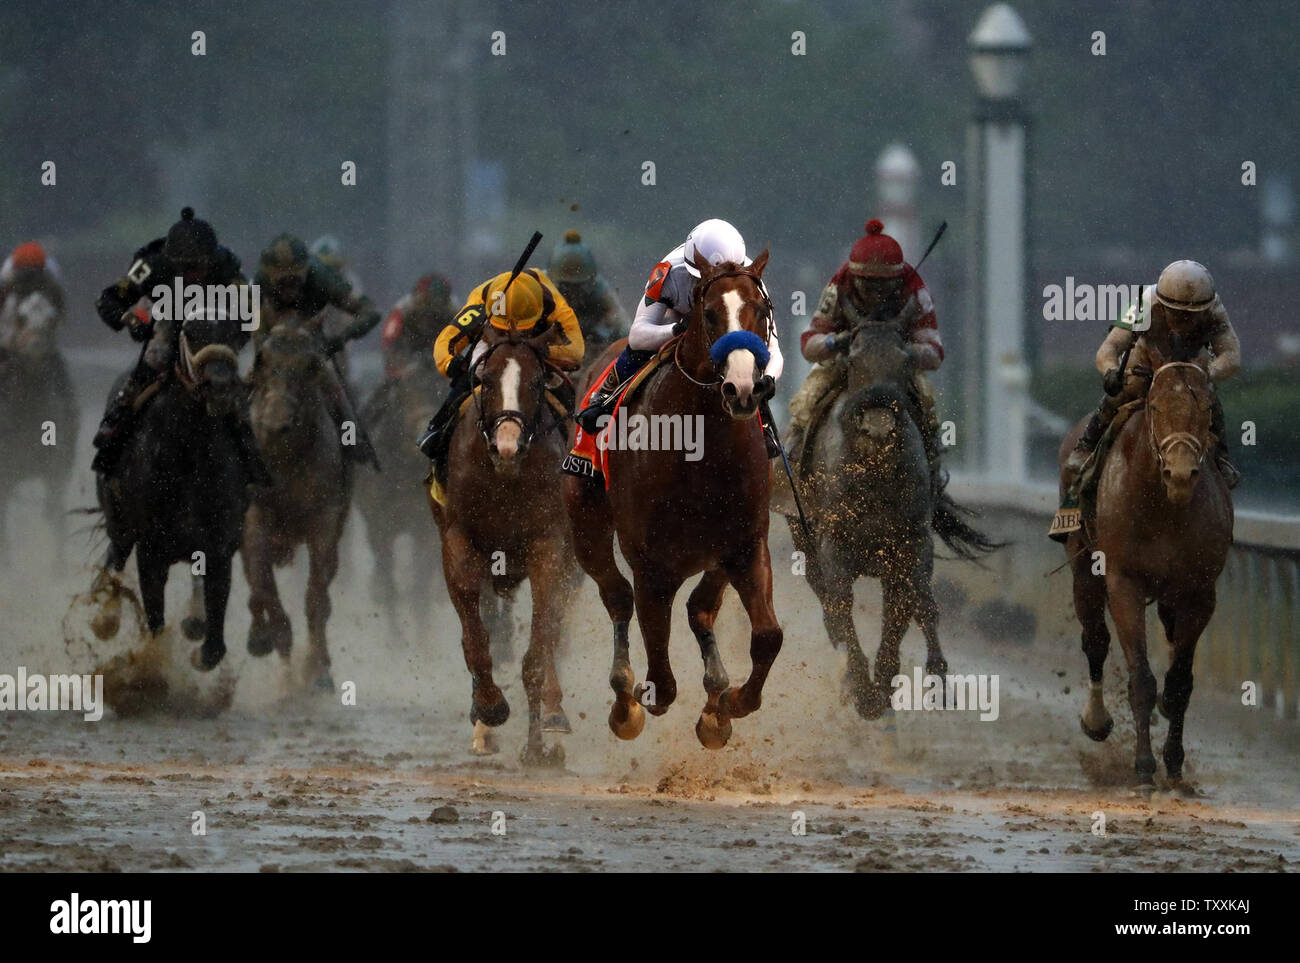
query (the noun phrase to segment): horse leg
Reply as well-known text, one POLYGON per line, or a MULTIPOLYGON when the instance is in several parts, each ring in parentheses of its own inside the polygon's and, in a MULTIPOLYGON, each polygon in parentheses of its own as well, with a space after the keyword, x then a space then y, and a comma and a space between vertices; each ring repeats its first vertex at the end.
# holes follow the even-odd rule
POLYGON ((699 645, 704 667, 703 684, 708 698, 696 725, 697 738, 705 748, 717 749, 725 746, 731 735, 731 721, 721 722, 718 717, 717 706, 719 696, 729 685, 729 679, 719 654, 713 628, 728 583, 726 573, 720 568, 707 570, 687 600, 688 623, 699 645))
POLYGON ((486 728, 501 726, 509 717, 509 704, 492 678, 492 661, 487 633, 480 614, 481 587, 488 568, 488 560, 473 547, 466 535, 453 524, 443 530, 442 547, 444 573, 450 596, 462 626, 462 647, 466 664, 472 679, 472 695, 470 720, 474 727, 472 750, 479 755, 494 751, 493 740, 486 728))
POLYGON ((524 688, 528 704, 528 737, 521 759, 525 766, 546 765, 562 765, 564 757, 563 747, 557 743, 549 752, 543 744, 542 706, 548 671, 554 680, 553 651, 558 638, 563 608, 562 594, 562 553, 558 538, 549 543, 533 547, 528 560, 528 576, 532 598, 532 614, 529 644, 521 663, 524 688))
POLYGON ((882 636, 876 659, 875 684, 870 691, 868 702, 873 714, 867 718, 878 718, 891 705, 892 681, 899 673, 901 641, 918 607, 918 594, 910 573, 890 570, 881 578, 882 594, 882 636))
POLYGON ((129 550, 114 542, 110 541, 100 568, 92 584, 91 594, 98 607, 91 621, 92 632, 102 642, 116 637, 120 629, 122 586, 115 574, 121 572, 129 555, 129 550))
POLYGON ((162 555, 142 545, 137 547, 137 566, 140 585, 140 594, 145 613, 148 632, 155 636, 163 630, 165 622, 165 588, 168 576, 168 564, 162 560, 162 555))
POLYGON ((783 632, 775 616, 772 603, 772 578, 769 549, 763 538, 747 556, 726 565, 728 576, 740 597, 751 623, 751 674, 740 687, 730 687, 720 695, 718 705, 719 721, 742 718, 760 708, 763 685, 783 642, 783 632))
POLYGON ((564 479, 563 489, 567 511, 571 521, 574 553, 583 571, 597 583, 601 599, 611 619, 613 628, 613 655, 609 678, 615 699, 609 715, 609 727, 619 739, 636 739, 645 725, 644 709, 635 697, 635 675, 630 664, 628 632, 634 608, 634 593, 631 585, 618 569, 613 550, 615 533, 612 512, 599 482, 593 483, 570 476, 564 479))
POLYGON ((217 557, 208 556, 206 574, 192 583, 197 587, 201 582, 203 594, 202 604, 205 615, 205 636, 202 646, 191 653, 191 662, 194 667, 206 672, 217 666, 225 656, 224 625, 226 611, 232 580, 232 555, 221 554, 217 557))
POLYGON ((183 634, 191 640, 196 641, 204 639, 207 634, 204 605, 204 576, 196 574, 191 574, 191 593, 187 606, 187 610, 181 624, 183 634))
POLYGON ((828 546, 827 557, 824 562, 819 552, 811 551, 806 556, 806 572, 810 586, 817 596, 821 606, 825 628, 834 649, 844 648, 848 655, 843 687, 847 698, 853 698, 856 711, 864 718, 873 718, 869 704, 871 682, 868 659, 862 651, 853 617, 855 576, 843 561, 835 556, 828 546))
POLYGON ((339 569, 339 546, 343 531, 346 509, 335 510, 332 523, 317 526, 308 540, 309 574, 305 605, 309 639, 309 651, 303 681, 322 691, 333 691, 335 687, 330 670, 331 662, 327 646, 326 628, 332 609, 329 588, 339 569))
POLYGON ((1082 627, 1081 640, 1083 650, 1089 665, 1090 691, 1088 703, 1080 719, 1081 727, 1086 735, 1095 741, 1104 741, 1113 730, 1113 720, 1104 703, 1103 692, 1103 672, 1111 640, 1105 617, 1107 595, 1105 578, 1092 573, 1090 553, 1081 551, 1072 561, 1074 606, 1076 615, 1082 627))
POLYGON ((924 634, 927 650, 925 674, 946 677, 949 667, 941 648, 937 627, 939 612, 933 593, 933 540, 927 536, 921 544, 917 565, 911 582, 918 598, 913 617, 924 634))
POLYGON ((278 595, 273 564, 273 548, 269 534, 269 518, 256 504, 249 511, 245 521, 241 556, 245 575, 250 591, 248 602, 251 618, 247 647, 250 654, 257 657, 264 656, 276 649, 287 662, 292 642, 291 627, 278 595))
POLYGON ((1215 587, 1211 585, 1204 591, 1185 594, 1178 599, 1176 620, 1171 616, 1174 609, 1170 608, 1172 627, 1170 641, 1173 649, 1171 665, 1166 674, 1164 690, 1161 696, 1162 710, 1170 721, 1170 727, 1163 751, 1163 757, 1169 779, 1173 781, 1181 780, 1184 757, 1183 732, 1185 714, 1193 688, 1193 663, 1196 645, 1214 612, 1216 601, 1215 587))
POLYGON ((659 568, 634 565, 634 596, 637 619, 641 628, 647 660, 646 680, 636 695, 648 711, 656 716, 665 714, 676 699, 677 689, 669 658, 669 643, 671 627, 671 606, 682 579, 659 568))
POLYGON ((1152 785, 1156 764, 1151 748, 1150 731, 1151 715, 1156 697, 1156 681, 1148 661, 1145 628, 1145 598, 1141 588, 1133 579, 1112 570, 1106 576, 1109 606, 1124 652, 1129 672, 1129 693, 1136 733, 1135 768, 1139 782, 1144 785, 1152 785))
POLYGON ((542 687, 543 732, 572 733, 572 728, 561 703, 563 694, 556 667, 559 646, 565 639, 570 609, 570 601, 580 586, 583 572, 570 560, 571 548, 566 544, 557 557, 557 569, 562 573, 557 591, 559 612, 556 642, 547 649, 542 687))

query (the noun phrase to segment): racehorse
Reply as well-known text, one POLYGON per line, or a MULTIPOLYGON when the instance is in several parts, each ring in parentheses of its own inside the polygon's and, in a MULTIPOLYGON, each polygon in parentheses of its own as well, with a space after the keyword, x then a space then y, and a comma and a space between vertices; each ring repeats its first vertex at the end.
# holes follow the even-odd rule
MULTIPOLYGON (((730 738, 733 721, 759 709, 763 685, 782 644, 783 634, 773 611, 771 566, 767 540, 772 473, 757 415, 760 402, 774 390, 772 378, 763 374, 772 309, 761 280, 769 256, 766 250, 748 267, 730 263, 703 266, 683 335, 663 350, 672 354, 616 414, 615 418, 679 417, 684 434, 686 418, 701 426, 702 457, 693 460, 679 451, 609 449, 607 491, 601 478, 565 475, 565 500, 572 520, 578 561, 597 584, 614 629, 614 652, 609 681, 615 695, 608 725, 619 738, 634 739, 645 726, 645 709, 658 716, 667 711, 678 694, 668 655, 672 603, 681 584, 692 575, 704 573, 687 600, 689 622, 703 657, 706 702, 695 727, 698 739, 707 748, 721 748, 730 738), (731 688, 712 630, 728 583, 737 589, 751 624, 751 674, 743 685, 731 688), (645 685, 636 685, 629 657, 628 631, 634 605, 648 661, 645 685), (634 574, 631 585, 618 569, 613 551, 615 537, 634 574)), ((609 363, 625 342, 619 341, 602 358, 609 363)), ((591 373, 598 378, 607 365, 598 364, 591 373)))
POLYGON ((803 553, 807 578, 822 607, 824 623, 833 646, 847 649, 846 686, 862 718, 877 719, 889 705, 892 679, 898 674, 901 640, 914 619, 924 633, 927 649, 926 674, 944 677, 948 668, 938 637, 938 609, 932 591, 935 534, 964 559, 998 547, 958 517, 958 509, 942 491, 933 490, 915 405, 910 401, 914 362, 898 325, 887 322, 867 322, 853 329, 846 364, 847 384, 827 412, 809 450, 798 483, 807 511, 810 533, 794 518, 788 518, 796 550, 803 553), (882 590, 882 629, 873 684, 867 659, 861 649, 853 619, 854 582, 861 575, 880 579, 882 590))
MULTIPOLYGON (((193 666, 206 672, 225 657, 224 622, 231 581, 232 558, 240 543, 250 477, 241 457, 234 426, 246 389, 238 374, 237 346, 244 338, 237 321, 194 316, 182 324, 175 372, 162 381, 151 401, 152 388, 141 394, 142 411, 119 456, 113 475, 97 475, 97 493, 110 543, 96 585, 114 582, 134 548, 148 630, 156 636, 164 627, 164 598, 169 566, 182 561, 194 572, 202 571, 203 615, 196 620, 203 630, 203 645, 190 654, 193 666)), ((102 603, 93 625, 100 639, 114 636, 119 629, 120 592, 101 593, 102 603)), ((124 382, 124 374, 112 388, 111 398, 124 382)))
POLYGON ((56 351, 28 351, 19 346, 0 349, 0 449, 7 453, 0 461, 0 561, 8 558, 8 503, 19 483, 32 477, 43 481, 43 518, 54 539, 54 568, 62 566, 65 524, 65 495, 75 461, 78 429, 78 412, 70 378, 63 357, 56 351))
POLYGON ((442 539, 443 568, 448 590, 462 626, 462 647, 472 682, 470 721, 474 726, 473 751, 493 751, 490 729, 506 722, 510 706, 493 678, 493 661, 479 604, 486 579, 498 594, 508 595, 527 578, 532 596, 531 634, 522 662, 522 677, 529 709, 527 742, 521 757, 526 765, 562 763, 562 746, 544 747, 543 731, 570 731, 553 660, 569 598, 577 578, 556 470, 564 450, 566 419, 549 400, 547 391, 560 388, 564 375, 544 361, 548 345, 563 334, 557 325, 530 339, 489 326, 483 340, 487 350, 470 370, 476 390, 451 442, 444 504, 428 500, 442 539))
POLYGON ((418 480, 429 464, 413 442, 428 423, 447 387, 432 364, 431 355, 413 364, 397 378, 380 383, 363 408, 360 416, 385 469, 379 473, 364 472, 357 480, 356 503, 362 517, 374 561, 372 593, 390 619, 390 628, 397 634, 396 609, 399 595, 394 577, 395 542, 404 533, 412 538, 413 571, 417 573, 412 589, 411 608, 417 619, 417 631, 424 632, 428 627, 430 604, 423 576, 434 568, 438 547, 437 535, 424 516, 426 496, 418 480))
MULTIPOLYGON (((1232 543, 1234 514, 1229 490, 1212 457, 1211 416, 1212 391, 1206 369, 1190 360, 1167 361, 1151 344, 1146 344, 1152 367, 1134 369, 1129 376, 1151 379, 1145 400, 1120 429, 1097 483, 1095 523, 1088 519, 1065 543, 1072 573, 1075 612, 1082 626, 1082 646, 1089 663, 1090 697, 1080 723, 1088 737, 1102 742, 1114 725, 1103 701, 1102 678, 1111 637, 1104 616, 1108 605, 1129 669, 1129 697, 1137 733, 1135 769, 1140 784, 1151 785, 1156 767, 1149 736, 1153 708, 1157 703, 1157 682, 1148 662, 1144 609, 1154 600, 1171 650, 1171 662, 1158 703, 1171 725, 1162 754, 1169 780, 1180 782, 1184 758, 1183 725, 1193 686, 1192 668, 1196 645, 1216 607, 1216 583, 1232 543)), ((1062 495, 1070 479, 1064 465, 1085 425, 1085 418, 1070 432, 1060 449, 1062 495)))
POLYGON ((242 553, 245 574, 250 587, 249 606, 252 618, 248 640, 249 653, 259 657, 275 649, 287 663, 292 645, 292 629, 277 590, 274 568, 291 562, 297 546, 306 544, 309 561, 306 612, 310 648, 303 681, 328 691, 334 688, 325 631, 331 610, 329 587, 338 569, 339 545, 350 504, 354 464, 344 456, 338 431, 328 405, 328 391, 333 389, 325 368, 329 363, 318 331, 308 323, 289 318, 274 327, 259 346, 250 378, 252 422, 258 445, 276 484, 256 491, 246 517, 242 553))

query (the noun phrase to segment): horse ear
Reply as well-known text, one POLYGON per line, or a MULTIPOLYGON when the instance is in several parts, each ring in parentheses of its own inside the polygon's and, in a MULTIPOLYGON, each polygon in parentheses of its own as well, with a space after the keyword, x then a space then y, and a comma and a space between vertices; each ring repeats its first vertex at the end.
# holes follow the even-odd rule
POLYGON ((770 255, 770 249, 765 246, 764 250, 752 261, 752 268, 755 273, 761 277, 768 263, 770 255))
POLYGON ((552 324, 543 332, 528 339, 528 344, 539 351, 545 351, 550 345, 558 343, 562 340, 568 340, 559 324, 552 324))

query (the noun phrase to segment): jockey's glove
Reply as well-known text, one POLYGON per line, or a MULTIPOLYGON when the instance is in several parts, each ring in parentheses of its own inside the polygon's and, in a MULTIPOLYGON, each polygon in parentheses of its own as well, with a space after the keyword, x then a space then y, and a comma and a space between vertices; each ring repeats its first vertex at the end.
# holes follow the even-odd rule
POLYGON ((1103 387, 1106 394, 1111 397, 1118 395, 1123 389, 1124 385, 1122 376, 1119 368, 1114 367, 1107 370, 1103 376, 1103 387))
POLYGON ((825 335, 823 343, 826 350, 832 353, 847 351, 850 345, 851 337, 846 333, 833 333, 825 335))
POLYGON ((145 342, 150 340, 153 334, 153 329, 150 323, 143 321, 132 311, 128 311, 123 316, 123 321, 131 338, 137 342, 145 342))
POLYGON ((454 382, 465 374, 468 369, 471 352, 465 351, 453 357, 448 365, 446 373, 448 378, 454 382))
POLYGON ((760 402, 764 402, 772 398, 775 394, 776 389, 775 384, 775 380, 771 375, 764 374, 754 384, 753 392, 760 402))

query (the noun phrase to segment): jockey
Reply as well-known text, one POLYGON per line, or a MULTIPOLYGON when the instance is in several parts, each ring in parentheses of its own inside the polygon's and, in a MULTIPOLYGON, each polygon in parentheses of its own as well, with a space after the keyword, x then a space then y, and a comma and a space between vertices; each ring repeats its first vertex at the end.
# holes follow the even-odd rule
MULTIPOLYGON (((509 272, 500 274, 475 288, 467 302, 438 335, 432 352, 437 371, 451 379, 450 393, 418 442, 421 451, 434 462, 434 475, 439 484, 445 484, 446 459, 460 406, 472 393, 471 370, 488 348, 481 338, 485 324, 501 330, 514 329, 526 337, 533 337, 557 323, 567 339, 564 343, 550 344, 547 349, 547 362, 567 372, 580 367, 584 352, 583 336, 577 317, 560 292, 545 274, 533 269, 526 269, 512 280, 509 272)), ((573 401, 564 399, 570 408, 573 401)))
POLYGON ((57 268, 39 243, 28 242, 18 246, 0 267, 0 352, 27 353, 36 356, 48 356, 55 351, 58 330, 64 320, 65 308, 64 294, 58 279, 57 268))
MULTIPOLYGON (((1067 469, 1077 477, 1119 409, 1128 402, 1144 396, 1150 381, 1134 369, 1137 365, 1153 370, 1146 346, 1151 345, 1164 359, 1195 358, 1205 365, 1212 384, 1234 377, 1240 370, 1240 344, 1208 270, 1195 260, 1178 260, 1165 267, 1155 285, 1145 288, 1138 302, 1130 306, 1123 318, 1113 325, 1094 359, 1106 394, 1066 462, 1067 469)), ((1211 431, 1216 440, 1215 460, 1230 489, 1240 482, 1240 472, 1229 462, 1222 405, 1216 392, 1213 399, 1211 431)))
MULTIPOLYGON (((293 315, 305 320, 318 319, 323 325, 323 312, 328 308, 336 309, 349 319, 337 333, 321 335, 323 349, 332 360, 348 341, 362 337, 377 326, 382 316, 368 297, 358 296, 342 275, 310 255, 304 243, 292 234, 281 233, 262 251, 254 281, 261 291, 261 322, 253 336, 257 347, 282 319, 293 315)), ((343 446, 348 457, 379 469, 378 459, 366 434, 359 424, 341 374, 332 362, 326 369, 333 388, 328 402, 341 437, 347 422, 356 427, 357 444, 343 446)))
POLYGON ((919 426, 929 462, 932 484, 938 489, 940 448, 933 392, 923 372, 938 369, 944 358, 932 297, 918 272, 904 260, 901 248, 893 238, 883 233, 883 222, 872 218, 865 226, 866 234, 855 243, 848 257, 825 288, 807 331, 800 337, 803 356, 815 365, 790 403, 789 458, 797 466, 812 417, 825 395, 844 386, 848 369, 842 358, 849 349, 853 327, 866 322, 889 322, 899 326, 915 364, 913 386, 920 416, 919 426))
MULTIPOLYGON (((133 340, 146 343, 137 364, 117 394, 111 399, 93 442, 98 451, 91 466, 97 473, 110 474, 133 423, 136 400, 146 387, 167 377, 177 361, 182 318, 154 318, 152 313, 138 306, 158 284, 172 285, 178 277, 185 284, 246 285, 237 255, 218 243, 214 229, 206 222, 195 218, 193 209, 187 206, 165 237, 157 238, 135 252, 130 269, 117 281, 102 291, 95 305, 101 320, 115 332, 127 328, 133 340)), ((257 484, 271 484, 271 479, 261 460, 246 412, 232 416, 231 422, 248 475, 257 484)), ((240 331, 236 351, 247 341, 247 332, 240 331)))
POLYGON ((385 378, 396 381, 413 365, 430 356, 439 333, 451 322, 453 314, 450 282, 441 275, 431 272, 419 278, 412 290, 394 305, 383 326, 381 344, 384 361, 385 378))
POLYGON ((584 335, 586 350, 584 364, 594 360, 609 345, 625 336, 626 321, 609 284, 598 272, 595 258, 577 230, 570 230, 565 233, 563 241, 554 250, 546 272, 577 316, 584 335))
MULTIPOLYGON (((673 337, 675 325, 688 318, 692 310, 695 283, 702 275, 697 265, 702 263, 717 264, 726 262, 749 265, 743 238, 734 226, 720 219, 710 219, 699 224, 690 233, 684 243, 670 252, 654 267, 632 324, 627 345, 589 405, 578 414, 578 420, 584 431, 593 434, 599 429, 602 416, 610 416, 621 387, 673 337)), ((766 337, 771 356, 764 372, 776 381, 784 367, 774 324, 766 337)), ((780 451, 770 410, 765 400, 759 408, 769 457, 778 457, 780 451)))

